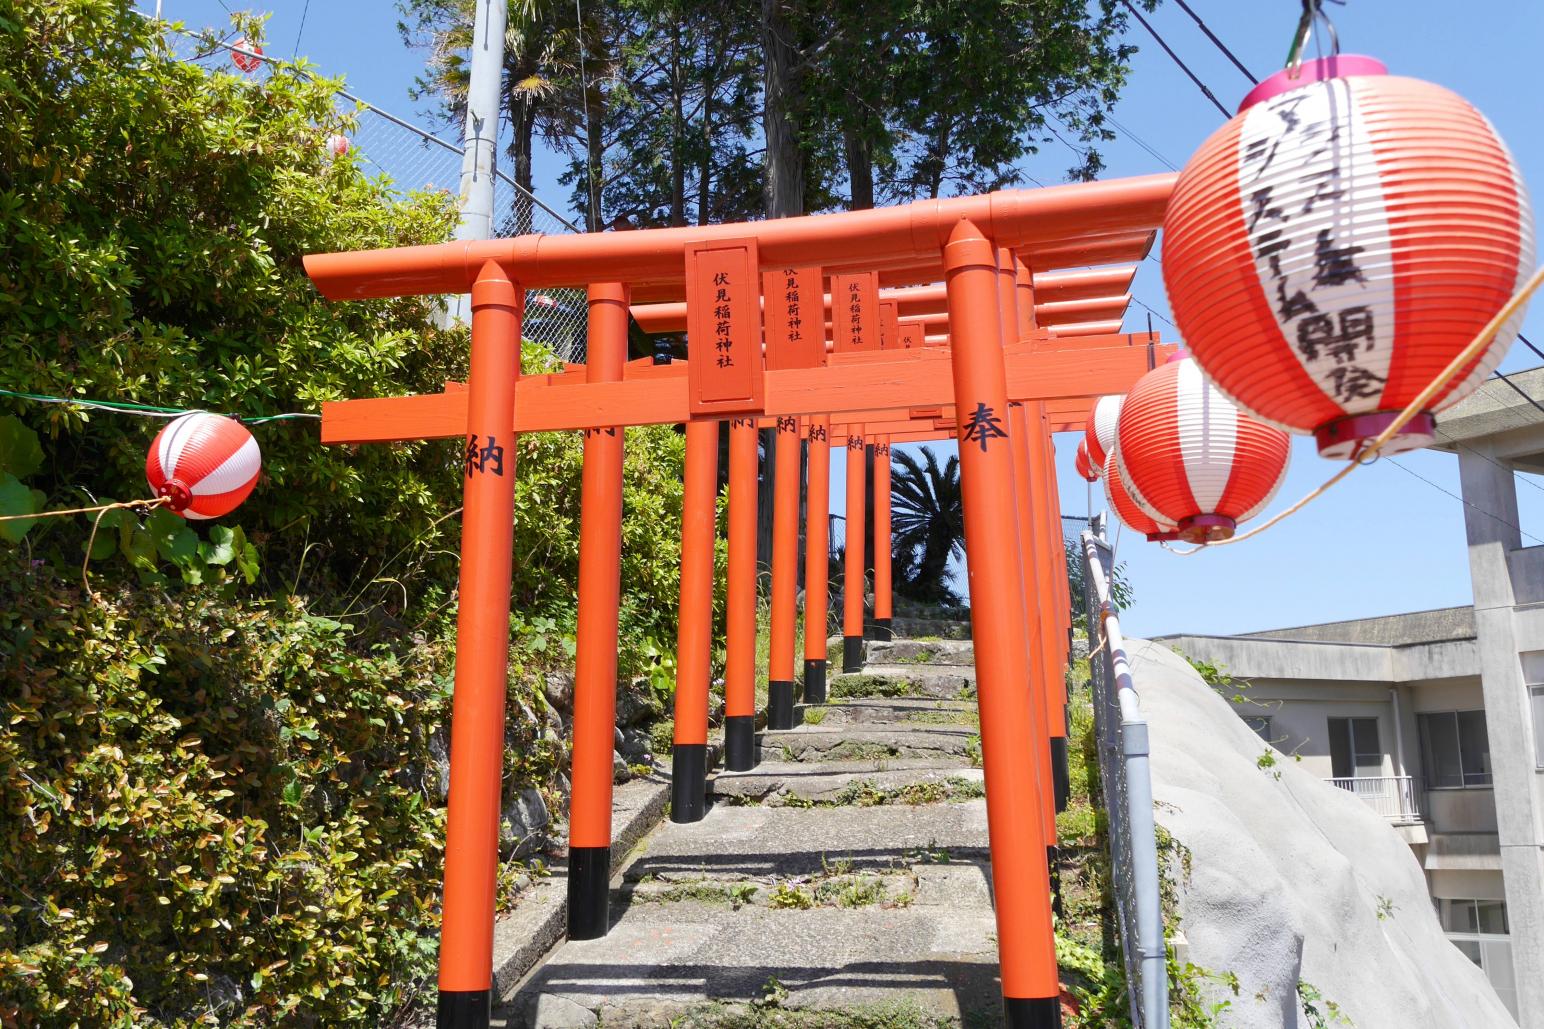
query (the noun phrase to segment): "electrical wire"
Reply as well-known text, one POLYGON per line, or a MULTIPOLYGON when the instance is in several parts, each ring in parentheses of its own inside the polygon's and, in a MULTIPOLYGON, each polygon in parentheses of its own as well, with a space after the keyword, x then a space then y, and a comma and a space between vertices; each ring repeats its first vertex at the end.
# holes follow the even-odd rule
POLYGON ((1219 111, 1225 119, 1232 118, 1232 113, 1218 100, 1215 95, 1185 63, 1140 13, 1130 0, 1123 0, 1124 5, 1170 57, 1185 73, 1207 98, 1219 111))
POLYGON ((1175 0, 1176 4, 1195 21, 1198 26, 1207 37, 1232 63, 1252 84, 1258 84, 1259 80, 1249 70, 1213 32, 1201 18, 1190 7, 1184 0, 1175 0))
MULTIPOLYGON (((58 404, 142 417, 170 419, 205 410, 155 406, 123 402, 69 398, 24 392, 0 388, 0 396, 49 404, 58 404)), ((249 424, 261 424, 275 421, 301 419, 321 419, 321 414, 306 412, 289 412, 275 415, 250 416, 226 415, 234 420, 249 424)))
POLYGON ((1544 544, 1544 541, 1523 530, 1517 525, 1467 500, 1415 471, 1393 457, 1388 457, 1387 462, 1470 508, 1516 531, 1521 535, 1539 544, 1544 544))
POLYGON ((304 4, 299 28, 292 53, 292 63, 298 56, 298 52, 306 23, 309 7, 310 0, 306 0, 304 4))

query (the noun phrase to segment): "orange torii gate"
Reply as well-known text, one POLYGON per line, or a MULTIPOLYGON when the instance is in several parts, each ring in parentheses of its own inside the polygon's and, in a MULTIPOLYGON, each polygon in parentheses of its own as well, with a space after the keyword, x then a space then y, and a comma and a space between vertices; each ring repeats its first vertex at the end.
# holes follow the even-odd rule
MULTIPOLYGON (((1020 546, 1022 535, 1049 537, 1049 520, 1025 514, 1020 497, 1033 480, 1015 466, 1049 468, 1044 402, 1121 391, 1147 369, 1147 348, 1121 346, 1076 352, 1011 341, 1033 316, 1015 305, 1016 256, 1031 268, 1135 260, 1145 251, 1172 188, 1173 176, 1152 177, 919 203, 893 208, 759 223, 563 237, 538 236, 309 257, 305 267, 324 294, 335 299, 471 292, 471 369, 465 389, 430 396, 344 402, 324 407, 324 441, 345 443, 464 436, 464 514, 440 974, 440 1025, 483 1026, 488 1020, 508 626, 515 434, 535 431, 584 430, 586 444, 570 861, 571 935, 604 933, 610 861, 610 747, 614 709, 620 426, 686 422, 689 498, 702 496, 702 441, 716 420, 731 420, 729 719, 746 719, 735 700, 755 695, 746 632, 754 646, 754 544, 749 593, 742 588, 747 524, 754 535, 755 428, 759 417, 821 420, 846 411, 882 423, 901 406, 955 406, 968 553, 992 557, 970 563, 970 590, 1004 1003, 1010 1025, 1056 1025, 1060 1010, 1046 879, 1046 774, 1033 741, 1047 737, 1046 707, 1032 702, 1031 645, 1048 652, 1040 619, 1028 619, 1027 569, 1044 585, 1041 596, 1066 597, 1050 572, 1041 545, 1020 546), (796 341, 768 330, 768 360, 761 360, 759 296, 763 273, 801 267, 817 253, 838 297, 851 277, 903 286, 945 279, 951 345, 870 352, 877 315, 864 311, 833 323, 834 351, 823 364, 783 366, 775 355, 796 341), (583 372, 521 378, 518 345, 525 288, 582 285, 589 287, 591 356, 583 372), (687 365, 642 366, 624 361, 628 303, 679 298, 684 281, 690 325, 687 365), (1025 403, 1037 412, 1041 445, 1031 446, 1025 403), (610 663, 589 645, 610 635, 610 663)), ((701 597, 701 552, 681 595, 701 597)), ((704 538, 689 501, 685 535, 704 538)), ((886 315, 899 336, 898 304, 886 315)))

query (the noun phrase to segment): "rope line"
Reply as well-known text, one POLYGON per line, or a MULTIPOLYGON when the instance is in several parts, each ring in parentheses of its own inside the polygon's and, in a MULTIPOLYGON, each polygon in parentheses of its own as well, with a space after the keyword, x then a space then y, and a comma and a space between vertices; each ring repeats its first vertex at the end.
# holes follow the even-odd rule
POLYGON ((1478 334, 1410 403, 1389 425, 1383 432, 1362 449, 1339 471, 1324 483, 1290 506, 1254 528, 1225 540, 1202 544, 1189 550, 1180 550, 1165 546, 1169 551, 1180 556, 1190 556, 1205 550, 1241 542, 1260 534, 1301 510, 1376 456, 1399 431, 1422 411, 1433 397, 1463 371, 1490 343, 1503 324, 1512 317, 1544 282, 1544 266, 1540 266, 1517 293, 1503 306, 1478 334))
MULTIPOLYGON (((31 393, 0 388, 0 396, 43 403, 68 405, 142 417, 170 419, 186 414, 204 412, 201 408, 188 409, 139 404, 128 402, 78 399, 31 393)), ((275 415, 253 416, 224 415, 245 424, 260 424, 275 421, 295 419, 321 419, 321 414, 308 412, 290 412, 275 415)))
POLYGON ((134 508, 148 510, 164 506, 170 502, 169 497, 156 497, 156 498, 113 503, 76 508, 37 512, 25 514, 0 516, 0 522, 60 517, 78 514, 103 513, 110 510, 134 508))

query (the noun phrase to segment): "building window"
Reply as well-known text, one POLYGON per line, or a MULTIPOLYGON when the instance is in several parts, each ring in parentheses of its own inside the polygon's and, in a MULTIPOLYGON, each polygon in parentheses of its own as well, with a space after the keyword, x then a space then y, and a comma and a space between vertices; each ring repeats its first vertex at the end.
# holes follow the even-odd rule
POLYGON ((1249 728, 1255 732, 1266 743, 1272 743, 1272 729, 1270 716, 1250 715, 1240 715, 1241 718, 1249 728))
POLYGON ((1384 755, 1380 744, 1377 719, 1373 717, 1356 718, 1328 718, 1328 725, 1333 779, 1377 777, 1382 776, 1384 755))
POLYGON ((1492 784, 1491 768, 1484 710, 1422 713, 1418 717, 1424 760, 1427 789, 1486 787, 1492 784))
POLYGON ((1484 972, 1501 1001, 1515 1017, 1517 1013, 1516 985, 1505 902, 1493 900, 1435 899, 1440 922, 1448 939, 1484 972))
POLYGON ((1544 770, 1544 685, 1535 685, 1530 687, 1530 695, 1534 741, 1536 756, 1536 767, 1544 770))

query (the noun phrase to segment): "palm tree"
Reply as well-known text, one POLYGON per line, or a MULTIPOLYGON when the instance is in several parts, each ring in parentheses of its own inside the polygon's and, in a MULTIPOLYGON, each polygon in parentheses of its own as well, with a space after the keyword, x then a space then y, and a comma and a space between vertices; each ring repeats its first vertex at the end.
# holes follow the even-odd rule
POLYGON ((947 570, 950 559, 964 555, 963 509, 957 456, 951 456, 941 468, 933 450, 923 447, 921 463, 909 452, 894 450, 892 457, 892 531, 897 589, 906 596, 923 603, 957 603, 959 598, 947 585, 947 570))

